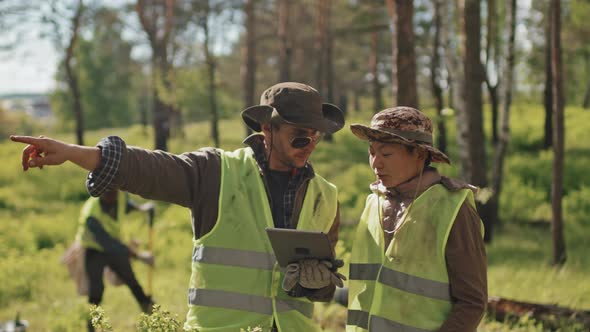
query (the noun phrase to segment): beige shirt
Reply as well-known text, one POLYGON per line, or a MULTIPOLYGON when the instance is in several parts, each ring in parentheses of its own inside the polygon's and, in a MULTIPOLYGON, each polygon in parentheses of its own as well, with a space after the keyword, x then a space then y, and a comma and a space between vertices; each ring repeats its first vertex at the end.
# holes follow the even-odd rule
MULTIPOLYGON (((483 316, 487 302, 487 261, 484 243, 480 230, 480 219, 477 211, 466 202, 460 208, 449 235, 445 254, 449 279, 451 296, 453 306, 448 318, 439 331, 476 331, 477 327, 483 316)), ((389 245, 393 237, 393 232, 401 220, 402 215, 411 202, 431 186, 439 183, 452 191, 467 188, 472 189, 476 188, 460 181, 441 176, 435 168, 427 167, 421 178, 417 176, 404 183, 392 188, 385 188, 379 182, 371 185, 372 191, 384 193, 387 198, 383 204, 383 221, 385 248, 389 245)))

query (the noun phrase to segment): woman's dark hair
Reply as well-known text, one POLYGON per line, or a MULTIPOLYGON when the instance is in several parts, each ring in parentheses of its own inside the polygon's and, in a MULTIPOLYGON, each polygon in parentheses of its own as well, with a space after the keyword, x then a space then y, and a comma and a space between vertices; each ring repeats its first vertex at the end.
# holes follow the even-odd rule
MULTIPOLYGON (((424 162, 424 166, 425 168, 428 167, 431 163, 431 153, 426 150, 425 150, 427 154, 426 158, 424 162)), ((416 146, 403 144, 405 147, 408 153, 412 154, 416 150, 416 146)))

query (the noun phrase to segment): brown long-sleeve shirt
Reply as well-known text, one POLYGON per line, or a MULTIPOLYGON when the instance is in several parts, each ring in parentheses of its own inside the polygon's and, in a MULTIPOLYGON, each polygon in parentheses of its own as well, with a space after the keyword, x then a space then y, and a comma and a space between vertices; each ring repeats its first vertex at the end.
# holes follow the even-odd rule
MULTIPOLYGON (((102 150, 101 167, 89 175, 87 185, 94 196, 101 193, 92 188, 118 188, 141 196, 145 198, 177 204, 190 209, 194 238, 198 239, 212 230, 217 222, 221 181, 221 150, 213 148, 204 148, 197 151, 177 155, 161 151, 154 151, 128 146, 118 137, 110 137, 98 143, 102 150), (113 175, 111 182, 107 179, 109 174, 113 175)), ((291 227, 296 228, 309 181, 315 175, 311 169, 308 176, 302 179, 297 188, 294 199, 291 220, 291 227)), ((297 286, 293 295, 306 297, 313 301, 331 301, 336 287, 331 285, 318 290, 310 290, 297 286)), ((334 248, 337 243, 340 219, 338 210, 328 236, 334 248)), ((260 153, 261 135, 254 135, 246 141, 256 152, 260 153)), ((261 176, 266 183, 266 173, 261 169, 261 176)))
MULTIPOLYGON (((451 229, 445 251, 452 303, 452 309, 447 319, 438 331, 444 332, 459 331, 471 332, 475 331, 483 316, 487 302, 487 262, 484 244, 480 230, 480 219, 475 209, 466 201, 461 207, 451 229)), ((453 191, 465 188, 473 188, 465 183, 445 177, 441 177, 437 170, 431 167, 426 169, 421 180, 419 176, 412 179, 393 188, 385 188, 377 184, 372 184, 372 189, 385 193, 387 198, 383 206, 383 226, 385 230, 390 231, 394 230, 400 221, 405 210, 413 200, 431 186, 439 183, 443 185, 449 190, 453 191)), ((385 249, 391 241, 393 234, 384 231, 385 249)))

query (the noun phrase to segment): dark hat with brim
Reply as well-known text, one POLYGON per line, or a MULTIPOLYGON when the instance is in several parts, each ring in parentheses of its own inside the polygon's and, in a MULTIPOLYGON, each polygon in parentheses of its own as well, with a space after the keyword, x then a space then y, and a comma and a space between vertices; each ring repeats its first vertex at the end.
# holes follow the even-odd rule
POLYGON ((285 122, 295 126, 314 129, 324 133, 334 133, 341 129, 344 125, 344 117, 343 113, 337 106, 327 103, 322 103, 319 93, 313 88, 304 84, 292 82, 285 82, 274 85, 262 93, 260 100, 260 105, 253 106, 242 111, 242 118, 249 128, 257 132, 261 132, 261 125, 268 122, 274 117, 279 117, 285 122))
POLYGON ((362 140, 377 141, 387 143, 395 143, 419 147, 429 152, 431 161, 450 164, 450 160, 444 153, 433 146, 433 130, 431 120, 421 112, 416 109, 409 107, 396 107, 383 110, 373 116, 370 127, 360 124, 353 124, 349 127, 353 133, 362 140))

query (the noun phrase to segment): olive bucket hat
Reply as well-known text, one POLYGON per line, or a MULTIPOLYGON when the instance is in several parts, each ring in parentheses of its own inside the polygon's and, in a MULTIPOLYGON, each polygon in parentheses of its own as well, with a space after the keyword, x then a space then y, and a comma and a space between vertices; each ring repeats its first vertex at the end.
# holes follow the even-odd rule
POLYGON ((300 127, 311 128, 324 133, 333 133, 341 129, 344 125, 344 117, 343 113, 337 106, 326 103, 322 103, 320 95, 317 90, 305 84, 293 82, 283 82, 272 86, 263 92, 260 99, 260 105, 253 106, 242 111, 242 118, 249 128, 257 132, 261 132, 261 125, 268 122, 274 117, 279 117, 287 123, 293 125, 300 127))
POLYGON ((424 149, 430 153, 431 161, 450 164, 449 158, 442 152, 433 146, 433 128, 431 120, 424 114, 418 110, 410 107, 401 106, 382 110, 373 116, 370 126, 366 126, 361 124, 352 124, 350 127, 351 131, 358 137, 363 140, 376 141, 388 143, 397 143, 407 145, 416 146, 424 149))

